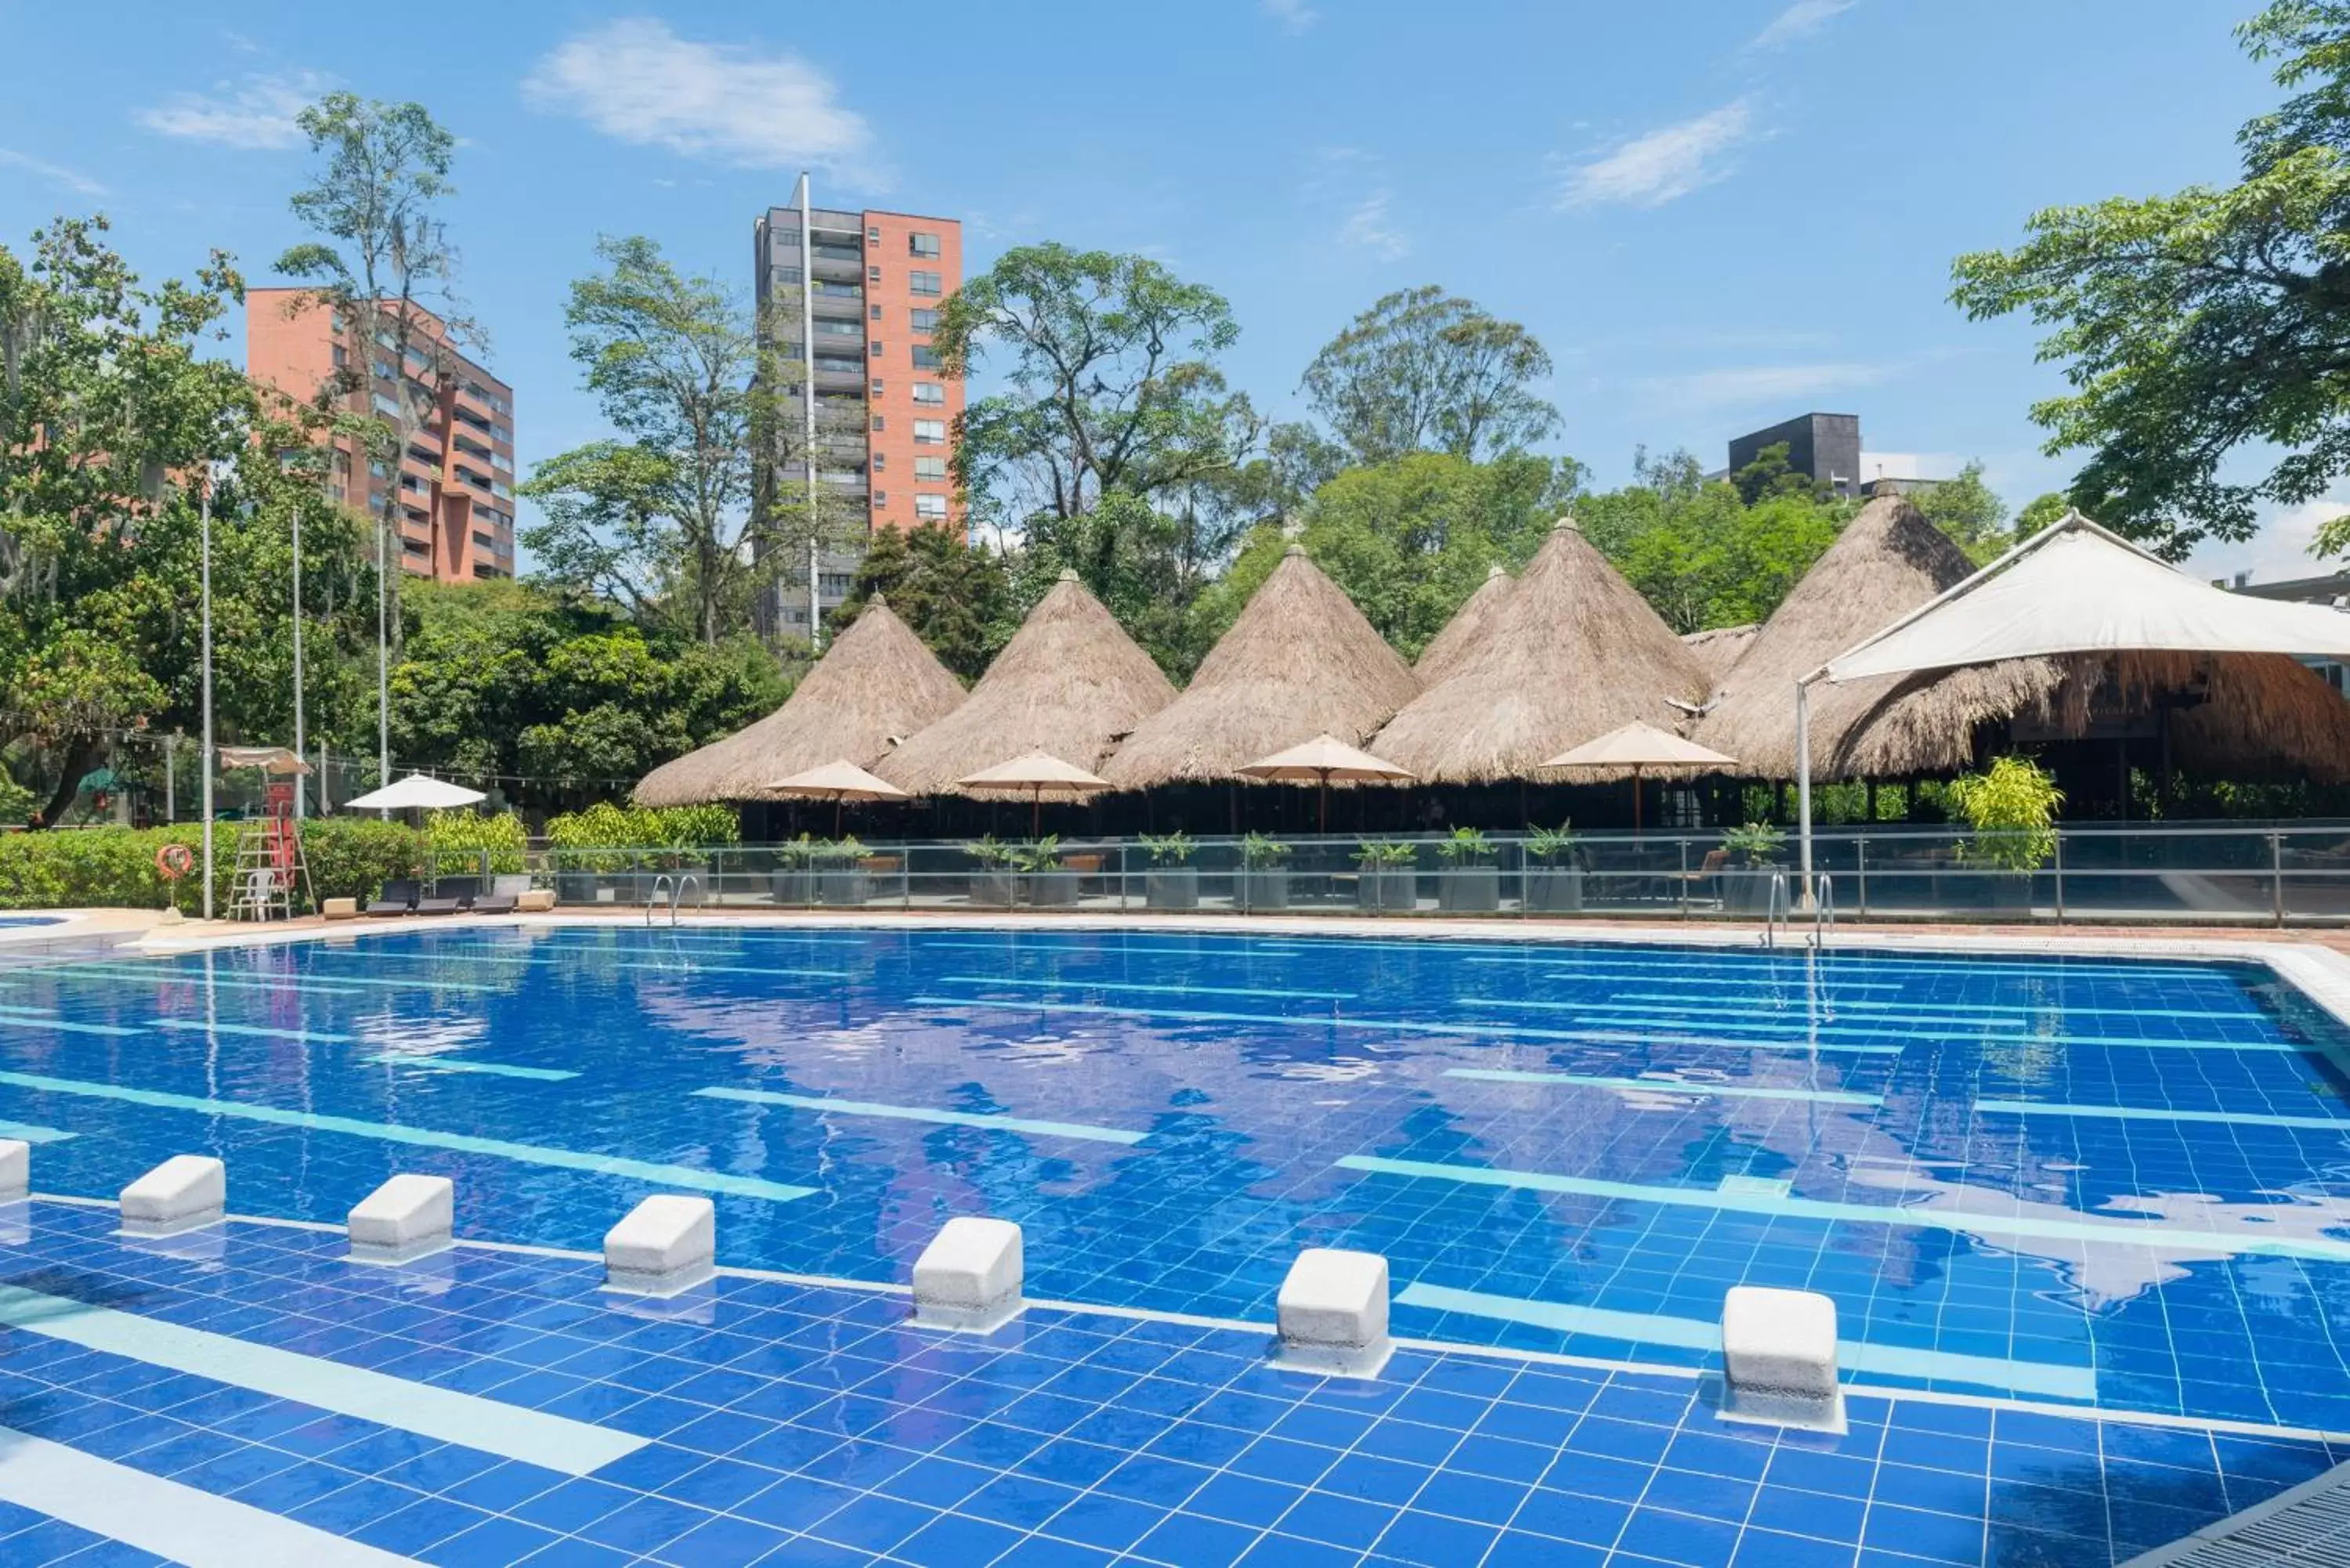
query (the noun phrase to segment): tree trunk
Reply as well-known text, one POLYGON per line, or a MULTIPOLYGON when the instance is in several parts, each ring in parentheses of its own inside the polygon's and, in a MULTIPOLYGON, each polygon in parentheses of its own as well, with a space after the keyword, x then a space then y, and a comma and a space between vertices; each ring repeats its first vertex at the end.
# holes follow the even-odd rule
POLYGON ((102 754, 102 745, 96 737, 76 737, 66 743, 63 750, 64 767, 58 784, 41 814, 41 824, 47 827, 56 827, 77 797, 79 782, 99 760, 102 754))

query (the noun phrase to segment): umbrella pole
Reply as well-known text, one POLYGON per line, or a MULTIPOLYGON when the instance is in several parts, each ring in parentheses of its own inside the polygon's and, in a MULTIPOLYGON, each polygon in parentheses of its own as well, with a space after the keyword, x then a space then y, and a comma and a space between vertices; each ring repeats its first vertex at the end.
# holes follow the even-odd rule
POLYGON ((1321 770, 1319 776, 1318 803, 1318 835, 1327 836, 1327 799, 1328 770, 1321 770))
POLYGON ((1636 835, 1642 831, 1642 813, 1643 807, 1640 769, 1635 765, 1632 774, 1634 803, 1635 827, 1636 835))
POLYGON ((837 840, 840 836, 842 815, 842 809, 845 794, 836 794, 835 830, 834 836, 837 840))
POLYGON ((1032 839, 1040 836, 1041 804, 1041 785, 1034 785, 1032 789, 1032 839))

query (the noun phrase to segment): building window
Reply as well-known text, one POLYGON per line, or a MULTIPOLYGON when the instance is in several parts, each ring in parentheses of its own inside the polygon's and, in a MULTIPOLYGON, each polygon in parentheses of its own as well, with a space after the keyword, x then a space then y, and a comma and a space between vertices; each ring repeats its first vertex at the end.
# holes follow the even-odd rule
POLYGON ((873 507, 879 508, 885 506, 888 499, 887 491, 877 491, 872 493, 871 501, 873 507))
POLYGON ((343 345, 338 343, 331 346, 331 364, 338 369, 346 368, 348 361, 348 354, 343 345))
MULTIPOLYGON (((878 472, 886 469, 886 453, 877 452, 871 454, 871 468, 878 472)), ((917 474, 920 478, 920 462, 918 459, 917 467, 917 474)))
POLYGON ((426 542, 411 538, 403 537, 402 542, 403 550, 409 555, 422 556, 429 554, 430 546, 426 542))
POLYGON ((916 257, 934 258, 940 255, 940 236, 935 233, 918 233, 909 234, 910 254, 916 257))
POLYGON ((884 343, 879 339, 872 339, 868 345, 868 350, 870 357, 877 358, 883 357, 884 351, 884 343))
POLYGON ((494 550, 495 541, 493 535, 477 530, 473 533, 473 540, 476 545, 485 550, 494 550))
POLYGON ((883 309, 879 304, 869 306, 869 319, 878 322, 883 320, 883 309))
POLYGON ((916 443, 930 444, 942 443, 945 439, 945 421, 940 420, 918 419, 913 421, 912 434, 916 443))
POLYGON ((868 278, 869 283, 878 284, 882 281, 881 269, 878 266, 868 266, 868 278))
POLYGON ((874 379, 870 384, 870 394, 874 396, 881 396, 884 391, 884 381, 879 379, 874 379))
POLYGON ((938 324, 939 312, 934 309, 917 307, 910 311, 910 325, 915 330, 926 333, 935 331, 938 324))
POLYGON ((915 345, 911 351, 913 367, 918 369, 940 369, 941 363, 939 353, 935 348, 925 345, 915 345))
POLYGON ((947 499, 943 495, 918 493, 915 498, 915 512, 918 518, 924 521, 943 521, 948 514, 947 499))
POLYGON ((856 322, 818 318, 814 324, 817 334, 843 337, 862 335, 862 328, 856 322))
POLYGON ((880 229, 877 226, 869 226, 867 231, 868 239, 869 243, 879 244, 882 236, 880 229))
POLYGON ((885 431, 885 417, 878 414, 871 417, 870 429, 877 433, 885 431))
POLYGON ((943 387, 937 383, 916 382, 913 387, 912 399, 917 405, 942 406, 945 400, 943 387))
POLYGON ((914 270, 910 273, 909 291, 917 296, 938 296, 941 294, 941 274, 935 271, 914 270))
POLYGON ((946 460, 942 457, 931 457, 919 456, 914 459, 915 476, 918 481, 943 482, 947 479, 946 460))
POLYGON ((777 286, 796 286, 803 281, 802 270, 796 265, 780 265, 772 268, 772 283, 777 286))

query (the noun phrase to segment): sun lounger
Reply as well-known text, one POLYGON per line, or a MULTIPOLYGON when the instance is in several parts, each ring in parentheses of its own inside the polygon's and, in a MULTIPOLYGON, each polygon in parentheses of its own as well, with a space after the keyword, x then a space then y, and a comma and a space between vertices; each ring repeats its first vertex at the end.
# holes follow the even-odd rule
POLYGON ((411 879, 395 879, 385 882, 379 898, 366 907, 365 913, 371 917, 405 916, 414 911, 419 891, 419 883, 411 879))
POLYGON ((529 877, 525 876, 499 876, 493 878, 490 890, 476 895, 467 906, 470 912, 480 914, 508 914, 515 911, 519 895, 529 888, 529 877))
POLYGON ((418 900, 414 912, 420 916, 454 914, 467 906, 477 894, 480 887, 480 878, 468 877, 446 877, 436 879, 433 893, 418 900))

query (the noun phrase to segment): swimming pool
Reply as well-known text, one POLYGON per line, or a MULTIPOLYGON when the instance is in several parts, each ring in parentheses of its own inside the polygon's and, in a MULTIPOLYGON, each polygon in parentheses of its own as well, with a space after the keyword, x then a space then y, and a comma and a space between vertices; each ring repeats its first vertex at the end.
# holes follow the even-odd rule
POLYGON ((855 1279, 897 1280, 946 1217, 985 1212, 1024 1224, 1032 1297, 1264 1321, 1286 1264, 1303 1245, 1361 1247, 1389 1258, 1399 1334, 1685 1366, 1709 1358, 1723 1290, 1741 1282, 1823 1290, 1838 1301, 1847 1371, 1862 1381, 2331 1430, 2350 1430, 2350 1376, 2335 1341, 2350 1295, 2350 1120, 2341 1027, 2264 969, 2229 963, 1118 931, 447 926, 155 959, 11 970, 0 991, 0 1135, 34 1138, 42 1190, 103 1198, 167 1151, 219 1153, 237 1211, 330 1222, 396 1169, 453 1176, 461 1234, 584 1249, 650 1188, 708 1191, 717 1199, 723 1262, 855 1279))

